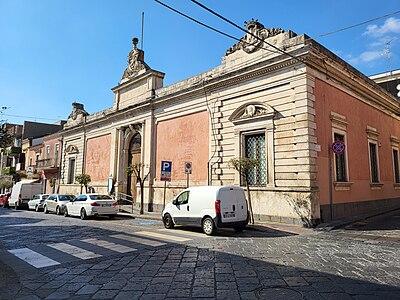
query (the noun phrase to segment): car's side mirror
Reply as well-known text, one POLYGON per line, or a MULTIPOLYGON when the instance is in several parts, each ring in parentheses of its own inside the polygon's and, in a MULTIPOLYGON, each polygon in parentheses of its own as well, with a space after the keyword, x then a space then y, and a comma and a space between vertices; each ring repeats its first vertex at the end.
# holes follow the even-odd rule
POLYGON ((174 199, 172 202, 173 205, 177 205, 178 203, 177 199, 174 199))

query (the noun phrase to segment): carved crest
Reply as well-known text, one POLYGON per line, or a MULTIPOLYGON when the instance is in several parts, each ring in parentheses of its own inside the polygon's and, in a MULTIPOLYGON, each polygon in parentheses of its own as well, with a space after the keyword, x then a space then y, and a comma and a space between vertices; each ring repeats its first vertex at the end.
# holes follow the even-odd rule
POLYGON ((271 107, 263 104, 257 103, 249 103, 244 105, 243 105, 236 109, 232 114, 229 119, 231 121, 234 123, 240 123, 238 122, 253 120, 263 118, 274 117, 275 113, 275 110, 271 107))
POLYGON ((260 23, 256 20, 252 19, 251 21, 245 23, 248 33, 246 33, 244 37, 240 39, 240 41, 227 50, 226 55, 233 53, 238 50, 242 50, 246 52, 246 53, 250 53, 254 52, 258 49, 263 46, 264 40, 268 38, 279 34, 284 32, 284 30, 280 28, 266 28, 260 23))
POLYGON ((144 53, 143 51, 138 49, 137 47, 138 39, 133 37, 132 41, 133 45, 133 49, 129 52, 128 57, 128 65, 124 72, 122 77, 121 79, 121 83, 127 81, 131 78, 136 76, 141 70, 148 70, 149 66, 144 62, 144 53))
POLYGON ((75 154, 79 152, 78 148, 76 147, 78 146, 72 145, 68 145, 66 148, 65 152, 68 154, 75 154))

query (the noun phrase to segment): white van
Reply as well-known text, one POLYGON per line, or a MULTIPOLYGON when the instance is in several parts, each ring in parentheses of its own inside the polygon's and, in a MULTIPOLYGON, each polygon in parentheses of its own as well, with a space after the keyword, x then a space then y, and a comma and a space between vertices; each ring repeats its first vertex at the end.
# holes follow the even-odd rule
POLYGON ((28 207, 28 202, 32 199, 33 195, 42 193, 43 187, 41 183, 34 183, 38 181, 36 180, 25 180, 18 182, 13 186, 11 195, 9 199, 9 206, 18 209, 23 207, 26 208, 28 207))
POLYGON ((169 229, 174 227, 174 225, 185 225, 200 226, 207 235, 213 235, 217 228, 228 227, 233 228, 238 232, 242 231, 248 223, 248 213, 247 204, 244 191, 241 187, 235 186, 201 186, 199 187, 192 187, 183 191, 175 197, 171 203, 167 204, 162 213, 162 217, 165 228, 169 229))

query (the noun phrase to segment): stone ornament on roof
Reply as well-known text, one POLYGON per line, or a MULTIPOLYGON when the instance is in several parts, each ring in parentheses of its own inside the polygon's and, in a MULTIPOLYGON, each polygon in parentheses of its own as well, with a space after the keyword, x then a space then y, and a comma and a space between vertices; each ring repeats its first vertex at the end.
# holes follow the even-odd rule
POLYGON ((84 122, 86 117, 89 115, 85 110, 83 104, 75 102, 73 102, 72 105, 73 108, 72 111, 68 117, 66 124, 65 123, 64 128, 75 126, 84 122))
POLYGON ((124 72, 122 77, 121 79, 121 83, 125 82, 134 77, 142 70, 148 71, 149 67, 144 61, 144 52, 141 50, 137 48, 138 40, 137 38, 133 38, 132 41, 133 45, 133 49, 129 52, 128 59, 128 65, 124 72))
POLYGON ((280 28, 266 28, 260 23, 256 20, 252 19, 251 21, 245 23, 248 33, 246 33, 244 37, 240 39, 240 41, 227 50, 226 55, 231 54, 239 50, 243 50, 247 53, 251 53, 256 51, 261 47, 263 47, 264 41, 268 38, 279 34, 284 32, 284 30, 280 28))

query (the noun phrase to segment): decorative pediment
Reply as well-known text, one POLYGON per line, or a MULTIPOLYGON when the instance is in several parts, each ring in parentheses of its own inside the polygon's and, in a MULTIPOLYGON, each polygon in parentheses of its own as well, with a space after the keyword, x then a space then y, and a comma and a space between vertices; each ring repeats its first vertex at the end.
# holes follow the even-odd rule
POLYGON ((244 34, 246 35, 240 39, 240 41, 227 50, 226 55, 231 54, 239 50, 242 50, 248 53, 256 52, 255 51, 264 46, 264 40, 268 38, 279 34, 285 32, 282 28, 266 28, 260 23, 256 20, 252 19, 251 21, 245 23, 246 28, 248 33, 244 34))
POLYGON ((68 145, 66 148, 65 152, 68 154, 75 154, 79 152, 78 147, 74 145, 68 145))
POLYGON ((138 39, 137 38, 133 38, 132 40, 133 44, 133 49, 129 52, 128 57, 128 65, 124 72, 122 77, 121 79, 121 83, 125 82, 132 78, 137 76, 141 71, 146 71, 150 69, 150 68, 144 61, 144 52, 141 50, 137 48, 138 39))
POLYGON ((273 118, 275 114, 275 110, 270 106, 264 104, 258 103, 248 103, 241 106, 235 110, 229 118, 229 120, 233 122, 234 123, 240 123, 240 122, 256 120, 267 118, 273 118))

